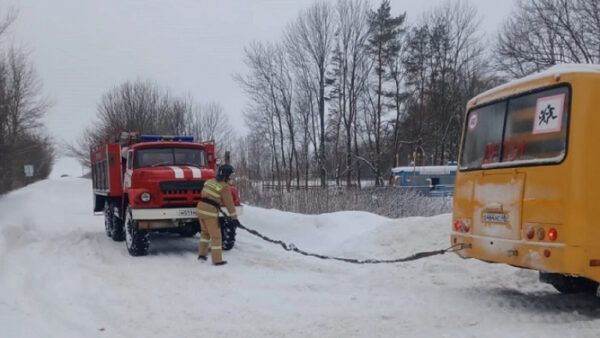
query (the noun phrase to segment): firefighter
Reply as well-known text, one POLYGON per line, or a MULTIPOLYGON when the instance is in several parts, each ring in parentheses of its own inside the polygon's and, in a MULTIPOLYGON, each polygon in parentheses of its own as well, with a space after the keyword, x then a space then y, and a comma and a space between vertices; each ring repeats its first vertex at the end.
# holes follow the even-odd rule
POLYGON ((228 263, 222 259, 222 239, 218 219, 218 212, 220 205, 225 205, 230 217, 236 222, 238 222, 232 195, 228 181, 234 170, 232 166, 228 164, 224 164, 219 167, 215 179, 210 179, 205 182, 201 194, 201 200, 197 206, 197 213, 201 226, 201 234, 198 251, 198 260, 207 260, 208 247, 210 243, 211 253, 211 260, 214 265, 223 265, 228 263))

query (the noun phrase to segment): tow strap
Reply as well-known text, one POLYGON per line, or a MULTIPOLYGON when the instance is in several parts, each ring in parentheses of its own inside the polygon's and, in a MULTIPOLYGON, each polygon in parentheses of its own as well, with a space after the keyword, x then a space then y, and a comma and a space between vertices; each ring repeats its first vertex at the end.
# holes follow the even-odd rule
MULTIPOLYGON (((303 255, 326 260, 334 260, 357 264, 391 264, 412 261, 432 256, 444 254, 448 252, 456 252, 471 247, 471 244, 461 243, 456 244, 444 249, 431 251, 419 252, 409 256, 395 259, 360 259, 332 256, 324 255, 305 251, 297 247, 292 243, 286 243, 280 240, 274 239, 262 234, 255 230, 242 225, 238 222, 237 228, 238 227, 257 237, 271 243, 280 245, 285 251, 292 251, 303 255)), ((226 219, 231 219, 216 202, 212 201, 209 202, 202 199, 202 201, 215 206, 218 210, 226 219)))
POLYGON ((313 253, 305 251, 297 247, 292 243, 288 244, 280 240, 273 239, 258 232, 257 230, 250 229, 240 224, 237 226, 251 234, 271 243, 280 245, 285 251, 292 251, 307 256, 309 256, 327 260, 327 259, 341 261, 356 264, 388 264, 412 261, 436 255, 444 254, 447 252, 456 252, 470 247, 470 244, 460 243, 456 244, 444 249, 440 250, 420 252, 406 257, 393 259, 360 259, 341 257, 331 256, 313 253))

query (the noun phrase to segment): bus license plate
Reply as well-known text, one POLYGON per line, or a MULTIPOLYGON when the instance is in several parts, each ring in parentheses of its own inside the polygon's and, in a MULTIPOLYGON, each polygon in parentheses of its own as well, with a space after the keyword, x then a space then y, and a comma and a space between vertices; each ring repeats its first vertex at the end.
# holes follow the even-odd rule
POLYGON ((483 213, 482 216, 482 220, 483 222, 502 223, 506 223, 507 221, 507 214, 503 213, 483 213))
POLYGON ((179 212, 179 216, 186 217, 196 217, 196 209, 180 209, 179 212))

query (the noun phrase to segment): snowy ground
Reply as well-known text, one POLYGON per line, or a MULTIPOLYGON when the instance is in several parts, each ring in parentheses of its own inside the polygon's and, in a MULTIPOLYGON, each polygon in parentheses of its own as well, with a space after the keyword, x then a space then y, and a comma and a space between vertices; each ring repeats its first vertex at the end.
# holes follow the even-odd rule
MULTIPOLYGON (((152 236, 151 255, 137 258, 128 256, 124 243, 115 243, 104 235, 102 216, 92 216, 90 182, 84 179, 64 178, 39 182, 0 198, 0 337, 215 337, 224 336, 257 337, 600 337, 600 300, 584 296, 564 296, 538 281, 535 272, 459 258, 453 254, 432 257, 411 263, 368 266, 321 260, 290 253, 241 231, 235 249, 225 253, 229 265, 218 267, 196 261, 196 240, 164 235, 152 236)), ((427 218, 389 219, 362 212, 345 212, 316 216, 308 216, 247 207, 241 223, 274 237, 290 241, 302 248, 323 253, 362 258, 397 258, 419 251, 439 249, 448 246, 450 214, 427 218)))

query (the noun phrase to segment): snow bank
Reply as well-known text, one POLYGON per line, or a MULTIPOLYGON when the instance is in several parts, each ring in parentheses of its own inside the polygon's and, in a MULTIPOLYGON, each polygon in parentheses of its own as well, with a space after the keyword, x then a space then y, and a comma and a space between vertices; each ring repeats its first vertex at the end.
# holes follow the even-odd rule
MULTIPOLYGON (((354 265, 341 262, 325 261, 290 253, 241 231, 234 250, 224 253, 229 265, 219 268, 196 260, 196 238, 182 239, 174 235, 152 235, 151 253, 146 257, 129 257, 123 243, 115 243, 104 235, 102 217, 92 216, 90 182, 84 179, 65 178, 39 182, 0 198, 0 326, 3 337, 119 337, 140 336, 149 337, 230 336, 253 337, 503 337, 596 337, 600 323, 600 301, 581 296, 566 297, 539 283, 535 272, 459 258, 452 254, 433 257, 410 263, 387 265, 354 265)), ((362 212, 343 212, 311 216, 247 207, 241 222, 271 237, 285 239, 304 249, 328 254, 360 258, 398 258, 420 251, 438 249, 449 245, 450 214, 427 218, 389 219, 362 212)))

